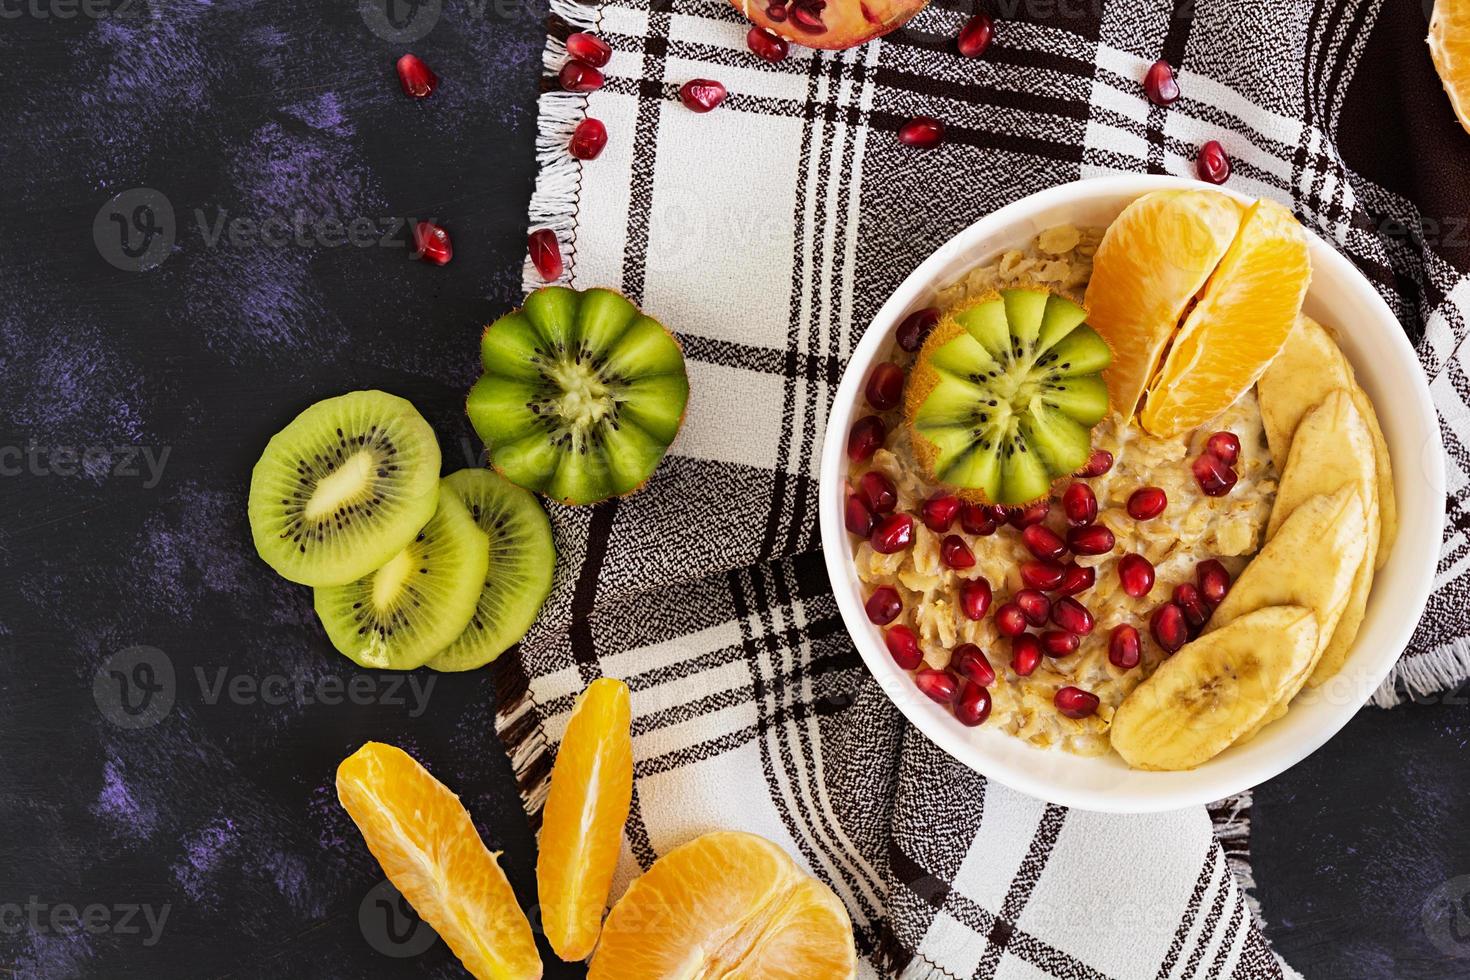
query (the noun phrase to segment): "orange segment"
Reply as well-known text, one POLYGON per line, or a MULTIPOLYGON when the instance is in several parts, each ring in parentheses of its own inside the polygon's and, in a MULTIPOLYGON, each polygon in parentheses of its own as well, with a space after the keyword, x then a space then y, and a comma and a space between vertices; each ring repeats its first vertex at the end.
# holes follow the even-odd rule
POLYGON ((1428 41, 1433 62, 1462 127, 1470 132, 1470 0, 1436 0, 1431 20, 1428 41))
POLYGON ((618 856, 621 837, 631 803, 633 772, 629 690, 622 681, 604 678, 590 684, 574 708, 553 769, 540 838, 537 877, 543 924, 550 945, 564 961, 584 960, 596 945, 618 856))
POLYGON ((856 960, 850 919, 839 898, 826 886, 802 872, 779 847, 755 834, 714 831, 670 851, 630 886, 608 917, 588 974, 589 980, 664 980, 719 977, 723 980, 845 980, 855 975, 856 960))
POLYGON ((1144 429, 1159 437, 1179 435, 1215 417, 1248 390, 1283 346, 1301 309, 1311 274, 1304 229, 1285 207, 1263 198, 1248 208, 1238 235, 1180 329, 1156 379, 1152 383, 1139 420, 1144 429))
POLYGON ((1242 207, 1227 195, 1205 190, 1165 190, 1147 193, 1128 206, 1108 228, 1095 254, 1093 274, 1085 296, 1089 324, 1107 341, 1113 352, 1112 363, 1103 372, 1112 409, 1130 419, 1185 311, 1227 251, 1240 225, 1242 207))
POLYGON ((362 833, 369 849, 395 886, 456 954, 468 972, 479 980, 538 980, 543 973, 530 928, 496 857, 487 850, 457 797, 405 752, 389 745, 369 741, 338 766, 336 783, 339 799, 362 833))

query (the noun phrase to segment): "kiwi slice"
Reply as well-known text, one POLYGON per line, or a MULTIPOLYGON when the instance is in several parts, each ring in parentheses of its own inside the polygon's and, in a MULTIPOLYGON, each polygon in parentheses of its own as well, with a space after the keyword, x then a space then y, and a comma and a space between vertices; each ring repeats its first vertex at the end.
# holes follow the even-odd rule
POLYGON ((513 483, 577 506, 629 493, 641 487, 655 469, 681 425, 689 391, 682 351, 667 330, 615 291, 597 288, 582 292, 555 285, 532 292, 524 306, 489 325, 481 340, 484 374, 469 392, 466 411, 485 444, 493 467, 513 483))
POLYGON ((527 633, 551 588, 556 557, 549 520, 534 496, 488 469, 466 469, 444 478, 442 492, 461 501, 489 540, 489 563, 475 612, 460 636, 426 663, 430 668, 443 671, 472 670, 492 661, 527 633))
POLYGON ((378 570, 345 585, 316 588, 313 605, 335 648, 364 667, 395 669, 416 668, 455 641, 467 627, 475 613, 489 565, 489 539, 456 493, 440 490, 436 512, 411 541, 378 570))
POLYGON ((341 585, 361 578, 399 553, 434 514, 439 494, 440 451, 432 429, 408 401, 382 391, 356 391, 315 403, 270 439, 252 473, 247 512, 259 556, 287 580, 314 586, 341 585))
POLYGON ((1091 428, 1108 413, 1108 396, 1101 372, 1111 362, 1111 349, 1085 321, 1085 309, 1063 296, 1035 287, 999 290, 946 314, 926 340, 910 374, 904 400, 915 453, 930 479, 963 490, 968 498, 1009 505, 1028 503, 1047 494, 1053 482, 1080 469, 1090 457, 1091 428))

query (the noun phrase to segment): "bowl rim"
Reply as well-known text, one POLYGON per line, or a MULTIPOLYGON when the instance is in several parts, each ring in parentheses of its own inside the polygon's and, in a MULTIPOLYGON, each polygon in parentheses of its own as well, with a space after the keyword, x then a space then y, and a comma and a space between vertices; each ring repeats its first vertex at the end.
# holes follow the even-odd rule
MULTIPOLYGON (((860 590, 849 583, 850 547, 839 501, 846 471, 845 434, 857 413, 860 385, 895 324, 927 293, 953 279, 940 280, 955 253, 984 255, 984 242, 995 238, 999 248, 1009 229, 1051 208, 1097 197, 1137 196, 1160 189, 1207 189, 1249 204, 1256 199, 1235 189, 1172 175, 1121 174, 1080 179, 1032 193, 983 216, 947 240, 908 274, 880 308, 852 350, 827 415, 819 473, 819 522, 825 562, 843 624, 872 676, 907 720, 958 762, 1008 787, 1047 802, 1100 812, 1151 813, 1204 804, 1240 793, 1277 776, 1313 753, 1351 720, 1396 665, 1423 614, 1432 586, 1439 547, 1431 548, 1414 569, 1410 601, 1388 649, 1364 676, 1360 697, 1343 701, 1323 726, 1241 777, 1192 780, 1141 793, 1134 789, 1111 794, 1071 787, 1019 767, 988 758, 984 749, 966 739, 971 730, 911 698, 895 698, 891 680, 901 679, 908 690, 912 685, 878 639, 877 630, 866 619, 860 590)), ((1387 333, 1397 363, 1387 370, 1411 378, 1407 389, 1394 387, 1394 411, 1416 414, 1430 434, 1421 454, 1430 500, 1429 524, 1443 535, 1445 478, 1442 440, 1427 381, 1412 344, 1386 302, 1355 265, 1305 224, 1312 261, 1334 267, 1334 278, 1346 282, 1370 316, 1373 330, 1387 333)), ((1394 459, 1395 475, 1405 472, 1406 459, 1394 459)), ((1210 761, 1188 773, 1207 773, 1210 761)))

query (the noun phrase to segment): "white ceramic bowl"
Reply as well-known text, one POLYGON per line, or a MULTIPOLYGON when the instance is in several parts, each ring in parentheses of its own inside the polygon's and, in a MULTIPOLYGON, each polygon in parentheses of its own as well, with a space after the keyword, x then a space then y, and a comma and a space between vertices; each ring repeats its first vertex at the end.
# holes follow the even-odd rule
MULTIPOLYGON (((1444 515, 1444 474, 1440 436, 1426 381, 1412 348, 1388 306, 1351 263, 1320 238, 1308 233, 1313 276, 1304 311, 1338 331, 1345 351, 1377 409, 1392 458, 1400 520, 1399 534, 1388 564, 1377 575, 1359 637, 1340 675, 1320 689, 1302 692, 1287 715, 1244 746, 1233 747, 1193 771, 1161 773, 1131 770, 1114 754, 1092 758, 1038 749, 999 730, 964 727, 944 708, 923 697, 888 654, 880 631, 865 618, 863 591, 852 562, 853 548, 843 522, 844 481, 849 467, 844 445, 853 420, 863 415, 862 388, 872 366, 889 355, 895 326, 911 311, 931 305, 937 290, 1003 249, 1024 246, 1041 230, 1056 225, 1105 226, 1140 194, 1165 187, 1213 186, 1166 176, 1127 175, 1079 181, 1033 194, 981 219, 954 237, 911 273, 880 310, 857 347, 839 387, 826 432, 821 467, 821 532, 829 573, 843 619, 867 665, 896 705, 926 736, 969 767, 1012 788, 1050 802, 1094 810, 1135 813, 1169 810, 1223 798, 1268 780, 1309 755, 1346 724, 1388 674, 1422 614, 1434 574, 1444 515)), ((999 670, 1009 657, 991 655, 999 670)))

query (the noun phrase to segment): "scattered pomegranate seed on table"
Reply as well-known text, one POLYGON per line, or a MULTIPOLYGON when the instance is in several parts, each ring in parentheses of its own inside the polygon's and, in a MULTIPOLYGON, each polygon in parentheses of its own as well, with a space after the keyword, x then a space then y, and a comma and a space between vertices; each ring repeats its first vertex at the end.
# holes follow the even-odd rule
POLYGON ((886 436, 886 428, 881 419, 876 416, 870 415, 857 420, 850 431, 847 447, 847 453, 852 462, 861 462, 871 457, 882 444, 886 436))
POLYGON ((549 229, 539 229, 530 233, 528 237, 528 249, 530 257, 543 281, 554 282, 562 276, 564 269, 559 243, 554 232, 549 229))
POLYGON ((896 407, 902 396, 904 381, 904 372, 898 365, 891 362, 883 362, 876 367, 868 378, 865 388, 865 397, 871 406, 880 411, 886 411, 896 407))
POLYGON ((877 524, 870 536, 870 543, 874 550, 882 554, 893 554, 909 547, 913 539, 914 522, 910 515, 901 513, 888 515, 877 524))
POLYGON ((1126 505, 1127 511, 1131 517, 1140 521, 1152 519, 1162 513, 1167 508, 1167 495, 1162 488, 1150 486, 1137 489, 1130 496, 1126 505))
POLYGON ((1065 574, 1062 581, 1056 590, 1059 595, 1070 596, 1078 594, 1089 589, 1096 583, 1096 570, 1090 566, 1081 566, 1073 563, 1066 566, 1065 574))
POLYGON ((1167 106, 1179 99, 1180 91, 1173 70, 1167 61, 1159 60, 1152 64, 1145 74, 1144 89, 1149 100, 1159 106, 1167 106))
POLYGON ((1007 602, 997 609, 994 617, 996 629, 1002 636, 1017 637, 1026 631, 1027 623, 1027 617, 1020 606, 1014 602, 1007 602))
POLYGON ((1182 609, 1172 601, 1163 604, 1156 609, 1150 620, 1150 632, 1156 642, 1168 653, 1172 654, 1182 647, 1188 639, 1188 627, 1182 609))
POLYGON ((1074 527, 1081 527, 1093 523, 1097 517, 1098 507, 1096 496, 1090 487, 1082 483, 1071 483, 1062 495, 1062 507, 1068 523, 1074 527))
POLYGON ((1095 619, 1088 609, 1073 597, 1062 597, 1052 604, 1050 621, 1062 629, 1079 636, 1090 634, 1095 626, 1095 619))
POLYGON ((1063 584, 1067 574, 1067 568, 1058 562, 1047 560, 1031 560, 1020 563, 1020 577, 1027 587, 1044 591, 1051 591, 1063 584))
POLYGON ((942 562, 951 569, 966 569, 974 566, 975 562, 974 554, 962 538, 957 535, 951 534, 943 539, 940 550, 942 562))
POLYGON ((1022 541, 1027 548, 1036 558, 1044 560, 1054 560, 1061 557, 1067 550, 1066 542, 1058 535, 1043 524, 1038 523, 1027 526, 1021 532, 1022 541))
POLYGON ((1014 637, 1011 644, 1012 652, 1011 668, 1019 676, 1030 676, 1043 659, 1044 651, 1039 640, 1033 634, 1023 633, 1014 637))
POLYGON ((1013 527, 1019 530, 1023 530, 1027 527, 1041 523, 1049 516, 1051 505, 1050 500, 1042 500, 1024 507, 1009 510, 1001 505, 992 505, 992 513, 997 521, 1005 520, 1013 527))
POLYGON ((1066 686, 1059 689, 1054 696, 1054 703, 1060 713, 1070 718, 1081 719, 1091 716, 1095 713, 1100 703, 1098 696, 1074 686, 1066 686))
POLYGON ((928 529, 936 533, 945 533, 949 531, 961 510, 961 503, 955 495, 938 494, 925 502, 921 508, 921 518, 928 529))
POLYGON ((680 100, 685 107, 696 113, 706 113, 716 108, 724 102, 728 94, 724 84, 714 80, 695 78, 685 83, 679 90, 680 100))
POLYGON ((906 145, 920 149, 927 149, 938 145, 943 140, 945 133, 944 123, 938 119, 930 116, 920 115, 912 118, 903 124, 898 131, 898 139, 906 145))
POLYGON ((1092 452, 1087 463, 1076 475, 1081 478, 1094 478, 1102 475, 1110 470, 1114 461, 1112 453, 1105 450, 1099 449, 1092 452))
POLYGON ((960 596, 961 610, 969 620, 978 621, 984 618, 992 603, 992 589, 987 579, 979 578, 965 582, 961 587, 960 596))
POLYGON ((1141 639, 1138 631, 1133 625, 1123 624, 1114 628, 1109 639, 1109 661, 1116 667, 1123 670, 1131 669, 1139 664, 1141 657, 1141 639))
POLYGON ((396 69, 402 88, 407 95, 414 98, 425 98, 436 89, 439 81, 438 77, 422 60, 412 53, 406 53, 396 62, 396 69))
POLYGON ((983 723, 989 716, 992 706, 992 697, 987 687, 973 682, 966 683, 953 706, 954 716, 964 725, 974 727, 983 723))
POLYGON ((891 623, 901 612, 903 607, 901 598, 895 589, 889 586, 881 586, 875 590, 865 603, 865 611, 870 621, 881 626, 891 623))
POLYGON ((585 32, 577 32, 568 36, 565 45, 571 58, 598 68, 605 66, 611 58, 612 52, 611 46, 597 35, 585 32))
POLYGON ((957 44, 960 54, 969 58, 976 58, 982 56, 991 42, 994 32, 994 24, 992 18, 984 13, 978 13, 967 21, 958 35, 957 44))
POLYGON ((1198 153, 1196 164, 1198 176, 1204 180, 1218 185, 1226 183, 1231 174, 1231 166, 1230 161, 1219 141, 1211 140, 1202 145, 1198 153))
POLYGON ((1222 563, 1215 559, 1208 559, 1199 563, 1196 568, 1196 579, 1200 594, 1211 607, 1217 607, 1225 598, 1228 593, 1231 583, 1230 575, 1222 563))
POLYGON ((1027 622, 1032 626, 1041 626, 1046 623, 1051 609, 1051 601, 1039 591, 1034 589, 1021 589, 1012 596, 1012 603, 1021 610, 1027 622))
POLYGON ((875 514, 889 514, 897 507, 897 492, 892 482, 883 474, 875 470, 871 470, 860 477, 858 491, 868 509, 875 514))
POLYGON ((916 634, 907 626, 898 625, 888 629, 885 635, 885 645, 898 666, 906 670, 916 669, 923 660, 922 652, 919 646, 916 634))
POLYGON ((446 229, 434 223, 423 221, 415 225, 413 233, 416 255, 425 261, 442 266, 448 263, 452 257, 453 251, 452 242, 446 229))
POLYGON ((1080 637, 1073 633, 1065 630, 1049 630, 1042 633, 1039 641, 1045 654, 1050 657, 1057 658, 1068 656, 1075 652, 1080 644, 1080 637))
POLYGON ((1179 606, 1189 627, 1192 635, 1197 635, 1209 619, 1211 611, 1205 604, 1197 587, 1188 583, 1181 583, 1174 588, 1173 602, 1179 606))
POLYGON ((569 152, 575 158, 586 161, 594 160, 605 147, 608 141, 608 135, 605 125, 595 118, 587 117, 577 124, 573 132, 569 145, 569 152))
POLYGON ((1103 524, 1094 524, 1084 527, 1074 527, 1067 532, 1066 546, 1076 554, 1090 556, 1106 554, 1114 547, 1115 537, 1112 531, 1103 524))
POLYGON ((895 338, 900 348, 910 353, 917 352, 940 318, 940 311, 935 308, 924 308, 909 314, 895 330, 895 338))
POLYGON ((955 648, 951 656, 950 667, 971 681, 982 686, 988 686, 994 682, 996 674, 988 659, 977 645, 970 643, 965 643, 955 648))
POLYGON ((784 60, 789 54, 788 42, 768 28, 753 26, 747 34, 747 45, 752 52, 765 61, 772 63, 778 63, 784 60))
POLYGON ((1155 582, 1155 570, 1151 562, 1142 555, 1130 553, 1119 559, 1117 568, 1121 586, 1126 594, 1135 598, 1141 598, 1149 594, 1155 582))
POLYGON ((871 512, 861 499, 856 493, 851 493, 846 499, 844 516, 846 528, 849 532, 866 538, 871 533, 875 519, 871 512))
POLYGON ((1206 452, 1197 457, 1190 466, 1201 491, 1207 496, 1216 497, 1227 495, 1238 480, 1238 475, 1234 469, 1218 457, 1206 452))
POLYGON ((601 72, 591 65, 573 58, 563 65, 559 73, 559 82, 564 90, 577 93, 588 93, 602 88, 605 83, 605 78, 601 72))
POLYGON ((958 694, 959 686, 957 679, 946 670, 932 669, 923 669, 914 674, 914 681, 922 693, 937 703, 950 704, 958 694))
POLYGON ((1206 442, 1205 451, 1216 457, 1229 466, 1234 466, 1238 460, 1241 444, 1239 438, 1232 431, 1226 430, 1213 433, 1206 442))
POLYGON ((982 505, 966 504, 962 508, 960 520, 963 528, 969 533, 981 536, 988 536, 994 534, 998 529, 998 525, 989 510, 982 505))

